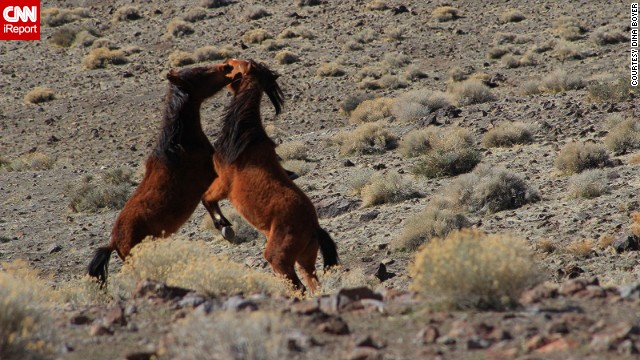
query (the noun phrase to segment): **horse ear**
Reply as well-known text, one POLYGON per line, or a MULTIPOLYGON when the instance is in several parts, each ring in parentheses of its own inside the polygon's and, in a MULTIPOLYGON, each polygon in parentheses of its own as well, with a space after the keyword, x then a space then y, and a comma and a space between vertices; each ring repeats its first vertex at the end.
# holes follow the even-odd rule
POLYGON ((180 81, 180 79, 178 75, 178 71, 175 69, 171 69, 167 74, 167 79, 172 83, 177 85, 180 81))

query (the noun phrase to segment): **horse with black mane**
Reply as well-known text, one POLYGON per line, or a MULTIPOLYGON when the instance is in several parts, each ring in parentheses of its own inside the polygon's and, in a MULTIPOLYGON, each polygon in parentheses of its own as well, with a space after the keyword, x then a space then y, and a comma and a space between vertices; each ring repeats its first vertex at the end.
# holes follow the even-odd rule
MULTIPOLYGON (((144 178, 128 200, 119 214, 112 230, 110 243, 106 246, 98 248, 88 267, 89 275, 97 278, 102 285, 106 284, 111 253, 115 250, 122 260, 128 256, 132 248, 148 236, 163 237, 174 233, 188 220, 200 201, 204 193, 217 176, 212 159, 214 148, 202 130, 200 118, 200 109, 203 102, 231 83, 232 64, 217 64, 170 71, 167 76, 169 84, 164 101, 165 105, 161 130, 154 150, 147 160, 144 178)), ((220 214, 220 222, 226 225, 230 223, 220 214)))
POLYGON ((295 263, 299 265, 306 283, 313 293, 319 284, 315 271, 315 264, 319 248, 323 256, 325 269, 338 263, 338 257, 336 245, 328 233, 320 227, 315 209, 309 198, 290 178, 279 162, 274 143, 268 136, 263 127, 260 111, 261 96, 265 92, 274 106, 277 115, 282 111, 283 93, 276 80, 278 75, 263 64, 251 60, 247 61, 231 59, 226 62, 234 67, 232 74, 234 81, 228 86, 235 96, 225 110, 222 129, 215 143, 214 163, 218 176, 203 196, 203 203, 215 222, 219 212, 218 201, 227 198, 244 218, 268 238, 264 256, 276 273, 283 275, 292 282, 295 288, 305 290, 295 271, 295 263))

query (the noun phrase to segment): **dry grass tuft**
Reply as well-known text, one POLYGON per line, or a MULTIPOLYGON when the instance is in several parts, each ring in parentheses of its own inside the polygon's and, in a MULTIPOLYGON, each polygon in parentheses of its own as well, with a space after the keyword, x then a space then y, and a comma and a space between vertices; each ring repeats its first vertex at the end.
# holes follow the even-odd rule
POLYGON ((418 159, 413 170, 415 174, 433 178, 458 175, 472 170, 481 161, 481 156, 479 152, 474 149, 474 142, 472 134, 466 129, 458 127, 451 128, 429 128, 413 132, 403 144, 402 153, 406 156, 410 156, 424 151, 424 155, 418 159))
POLYGON ((628 80, 624 78, 620 78, 615 81, 601 81, 595 82, 588 87, 589 98, 594 101, 599 102, 621 102, 629 100, 633 96, 637 96, 639 92, 638 92, 637 88, 631 86, 628 80))
POLYGON ((344 131, 337 134, 333 137, 332 141, 340 145, 340 151, 342 155, 356 154, 360 155, 375 154, 379 154, 397 147, 397 137, 385 128, 385 122, 376 122, 374 123, 366 123, 362 124, 352 131, 344 131))
POLYGON ((430 141, 431 136, 434 131, 430 127, 425 129, 419 129, 408 132, 402 139, 399 144, 398 149, 399 153, 408 158, 422 155, 426 153, 432 149, 430 141))
POLYGON ((370 10, 377 11, 383 11, 389 9, 389 6, 385 0, 371 0, 371 2, 366 5, 366 8, 370 10))
POLYGON ((169 343, 166 354, 171 358, 179 358, 185 360, 210 359, 249 359, 274 360, 294 358, 300 352, 296 352, 296 336, 303 336, 301 331, 295 329, 293 321, 276 312, 254 311, 252 312, 222 312, 206 316, 194 314, 176 323, 172 328, 171 335, 177 340, 169 343))
POLYGON ((168 23, 167 28, 167 35, 171 37, 181 37, 189 35, 194 33, 194 29, 190 24, 185 21, 181 19, 173 19, 168 23))
POLYGON ((321 284, 320 293, 324 295, 330 295, 335 294, 342 289, 349 288, 363 287, 376 288, 381 282, 374 276, 365 274, 363 268, 344 268, 341 266, 336 266, 317 275, 321 284))
POLYGON ((35 87, 27 93, 24 97, 24 101, 27 103, 37 104, 47 102, 55 99, 55 94, 53 90, 47 87, 35 87))
POLYGON ((541 280, 538 270, 526 241, 511 236, 500 234, 486 234, 478 230, 462 230, 451 233, 444 239, 434 239, 417 254, 411 270, 413 275, 412 289, 420 293, 432 304, 452 309, 492 309, 501 310, 515 307, 520 293, 527 288, 533 286, 541 280))
POLYGON ((378 39, 379 35, 379 33, 372 29, 368 28, 359 32, 358 34, 354 35, 353 40, 358 43, 361 44, 367 44, 372 42, 378 39))
POLYGON ((502 23, 517 22, 523 21, 523 20, 527 18, 518 10, 513 9, 511 10, 507 10, 500 14, 500 20, 502 23))
POLYGON ((291 64, 295 63, 299 61, 299 56, 296 54, 288 50, 283 50, 278 52, 275 56, 276 61, 281 64, 291 64))
POLYGON ((493 47, 488 50, 487 55, 490 59, 500 59, 511 52, 511 48, 502 46, 496 46, 498 47, 493 47))
POLYGON ((569 181, 567 194, 571 198, 583 198, 590 199, 595 198, 607 192, 608 190, 608 183, 607 173, 601 169, 590 169, 578 174, 574 174, 569 181))
POLYGON ((283 160, 307 160, 308 156, 307 147, 305 143, 301 141, 294 141, 281 144, 277 147, 277 152, 283 160))
POLYGON ((401 68, 411 63, 411 59, 408 55, 401 53, 397 53, 386 53, 383 58, 382 62, 387 69, 396 69, 401 68))
POLYGON ((271 15, 263 6, 255 5, 250 7, 249 7, 244 16, 247 20, 257 20, 266 17, 271 16, 271 15))
POLYGON ((322 77, 339 77, 345 75, 345 71, 340 67, 340 65, 334 62, 330 62, 328 63, 324 63, 318 67, 316 71, 316 75, 322 77))
POLYGON ((562 38, 569 41, 573 41, 581 39, 583 35, 587 30, 586 26, 584 23, 573 17, 567 16, 563 16, 554 22, 553 26, 554 32, 562 38))
POLYGON ((195 50, 193 54, 197 61, 198 62, 222 60, 234 57, 237 55, 237 51, 232 48, 227 46, 218 48, 213 46, 203 46, 195 50))
POLYGON ((537 248, 541 251, 546 254, 550 254, 556 251, 557 248, 553 241, 547 238, 543 239, 542 239, 537 242, 537 248))
POLYGON ((491 167, 486 164, 475 168, 473 172, 461 176, 446 189, 445 194, 455 205, 473 213, 488 214, 495 213, 500 211, 518 208, 526 204, 541 200, 538 192, 526 183, 523 178, 500 167, 491 167))
POLYGON ((312 165, 304 160, 297 160, 287 160, 282 162, 282 167, 287 170, 291 171, 300 176, 304 176, 312 170, 312 165))
POLYGON ((581 45, 567 41, 561 40, 556 45, 553 54, 558 59, 563 62, 569 60, 582 60, 590 56, 592 56, 592 52, 587 50, 583 49, 581 45))
POLYGON ((140 11, 137 6, 126 5, 121 7, 114 13, 113 20, 116 21, 130 21, 137 20, 142 18, 140 11))
POLYGON ((518 58, 513 55, 509 54, 502 57, 501 60, 502 65, 506 68, 517 68, 520 66, 520 62, 518 58))
POLYGON ((582 78, 579 74, 570 74, 563 70, 557 70, 550 73, 543 78, 540 83, 539 88, 540 92, 546 92, 555 93, 584 88, 585 84, 582 78))
POLYGON ((602 27, 595 30, 590 39, 596 44, 602 46, 616 44, 628 41, 629 39, 626 33, 619 30, 608 27, 602 27))
POLYGON ((35 152, 26 154, 2 166, 9 171, 37 171, 48 170, 52 168, 55 162, 55 160, 48 155, 40 152, 35 152))
POLYGON ((189 10, 183 17, 184 20, 193 23, 200 21, 201 21, 207 18, 207 10, 201 7, 194 7, 189 10))
POLYGON ((372 122, 389 119, 391 116, 391 107, 394 101, 390 98, 384 97, 362 101, 351 113, 349 120, 350 123, 354 124, 372 122))
POLYGON ((223 7, 228 5, 232 2, 228 0, 202 0, 201 2, 201 6, 211 9, 212 8, 216 8, 223 7))
POLYGON ((70 47, 74 43, 77 34, 79 30, 73 27, 64 26, 58 29, 53 32, 50 41, 53 44, 60 47, 70 47))
POLYGON ((578 239, 571 242, 566 248, 566 252, 572 255, 577 258, 582 259, 589 258, 595 248, 596 242, 594 239, 578 239))
POLYGON ((464 106, 496 101, 496 98, 488 87, 482 83, 482 81, 475 79, 470 79, 465 81, 451 84, 448 89, 448 92, 457 106, 464 106))
MULTIPOLYGON (((231 223, 235 234, 235 236, 232 242, 236 244, 259 240, 264 238, 260 232, 251 225, 231 206, 221 207, 222 212, 231 223)), ((208 213, 202 218, 201 229, 209 230, 218 235, 218 239, 226 241, 214 226, 213 221, 208 213)))
POLYGON ((30 268, 25 261, 19 260, 10 263, 4 263, 0 264, 3 271, 0 271, 0 359, 20 359, 31 360, 55 358, 53 339, 54 330, 50 325, 51 321, 46 314, 49 309, 48 303, 53 295, 47 283, 40 278, 37 272, 30 268))
POLYGON ((193 54, 189 52, 180 50, 175 50, 169 55, 168 59, 171 66, 176 67, 194 64, 196 60, 193 54))
POLYGON ((390 244, 392 249, 399 250, 413 251, 419 248, 423 244, 436 237, 440 238, 445 237, 452 231, 470 227, 471 223, 466 216, 459 211, 455 210, 454 205, 449 201, 440 197, 430 201, 426 208, 417 214, 409 218, 405 221, 403 230, 399 237, 393 239, 390 244))
POLYGON ((73 212, 97 212, 103 209, 119 209, 123 207, 132 191, 133 181, 131 180, 132 174, 131 170, 119 169, 113 169, 102 174, 100 182, 95 182, 92 176, 85 176, 79 185, 75 186, 68 184, 65 190, 66 195, 70 200, 69 206, 73 212))
POLYGON ((284 29, 278 36, 279 39, 289 39, 296 38, 313 39, 316 37, 311 30, 303 26, 297 26, 295 27, 289 27, 284 29))
POLYGON ((268 39, 272 39, 273 35, 267 31, 263 29, 254 29, 246 32, 243 36, 243 40, 248 43, 253 43, 260 44, 266 40, 268 39))
POLYGON ((64 9, 56 8, 48 8, 42 10, 41 15, 41 24, 51 27, 56 27, 84 18, 90 17, 90 13, 89 9, 85 8, 64 9))
POLYGON ((406 177, 394 172, 390 172, 384 175, 379 173, 373 174, 366 185, 361 188, 361 196, 363 201, 362 206, 366 207, 388 203, 394 203, 423 196, 416 188, 414 183, 406 177))
POLYGON ((122 287, 132 289, 140 281, 146 279, 195 290, 211 296, 232 295, 240 293, 248 294, 257 293, 284 294, 290 291, 286 282, 272 274, 259 272, 223 257, 211 255, 211 249, 202 241, 194 241, 184 240, 177 237, 170 237, 163 239, 148 239, 135 246, 120 273, 116 275, 116 281, 120 283, 122 287))
POLYGON ((534 135, 531 125, 520 122, 504 122, 489 131, 483 136, 482 144, 487 147, 511 147, 515 145, 522 145, 532 143, 534 139, 533 135, 534 135))
POLYGON ((339 107, 343 114, 350 116, 352 113, 363 101, 372 99, 374 95, 370 94, 361 92, 356 92, 355 94, 347 95, 345 99, 339 103, 339 107))
POLYGON ((610 130, 606 137, 604 139, 604 143, 610 151, 616 154, 623 154, 640 148, 640 119, 631 117, 626 119, 621 119, 617 121, 612 120, 609 126, 610 130))
POLYGON ((89 52, 83 59, 83 66, 88 69, 92 69, 105 68, 108 64, 117 65, 121 65, 126 63, 127 59, 124 52, 121 50, 111 50, 105 47, 97 47, 89 52))
POLYGON ((566 174, 579 173, 587 169, 600 168, 608 166, 610 161, 608 152, 604 145, 584 142, 570 142, 561 148, 555 160, 555 167, 566 174))
POLYGON ((457 9, 453 7, 449 6, 441 6, 434 9, 431 14, 433 19, 439 22, 443 22, 455 20, 459 18, 459 13, 457 9))

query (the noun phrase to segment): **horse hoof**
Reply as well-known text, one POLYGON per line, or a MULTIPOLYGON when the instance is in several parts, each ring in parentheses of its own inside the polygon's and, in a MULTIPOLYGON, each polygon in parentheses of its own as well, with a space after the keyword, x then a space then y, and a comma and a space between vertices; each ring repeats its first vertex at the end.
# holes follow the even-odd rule
POLYGON ((235 237, 235 233, 232 227, 230 226, 224 226, 221 231, 223 238, 227 240, 228 241, 232 241, 235 237))

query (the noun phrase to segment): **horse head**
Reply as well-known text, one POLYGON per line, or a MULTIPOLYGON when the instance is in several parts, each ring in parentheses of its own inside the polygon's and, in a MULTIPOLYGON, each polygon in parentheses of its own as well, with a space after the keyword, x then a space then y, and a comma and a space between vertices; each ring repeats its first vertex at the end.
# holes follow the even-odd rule
POLYGON ((179 69, 171 69, 167 75, 167 79, 174 85, 197 99, 203 100, 212 96, 223 88, 231 83, 232 79, 229 75, 234 69, 233 65, 224 63, 212 65, 194 67, 179 69))
POLYGON ((233 70, 228 75, 232 80, 228 87, 235 96, 240 91, 242 91, 243 84, 253 83, 257 83, 268 96, 275 108, 276 114, 280 114, 283 102, 283 93, 279 85, 276 80, 280 75, 268 68, 265 64, 257 62, 253 60, 228 59, 224 63, 233 66, 233 70))

